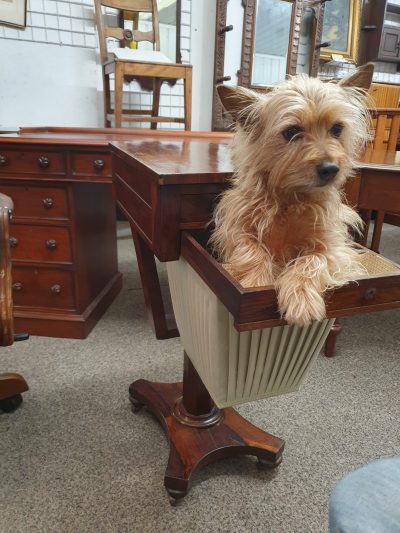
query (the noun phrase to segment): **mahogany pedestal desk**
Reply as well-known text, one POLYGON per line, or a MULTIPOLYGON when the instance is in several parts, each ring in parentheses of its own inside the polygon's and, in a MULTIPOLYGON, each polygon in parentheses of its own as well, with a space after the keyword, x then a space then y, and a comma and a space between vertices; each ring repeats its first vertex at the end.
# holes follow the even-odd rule
MULTIPOLYGON (((154 254, 162 261, 173 261, 182 256, 219 298, 233 316, 236 329, 240 331, 263 328, 283 324, 277 308, 276 296, 273 286, 245 290, 218 264, 204 246, 207 239, 203 226, 209 221, 216 197, 223 189, 225 180, 232 173, 226 145, 229 136, 188 134, 179 136, 170 134, 170 137, 112 143, 114 178, 117 202, 130 222, 135 242, 146 301, 158 338, 175 335, 178 331, 168 329, 154 262, 154 254)), ((201 466, 219 458, 242 454, 255 455, 265 466, 274 467, 281 462, 284 442, 279 438, 264 432, 246 421, 233 408, 217 409, 189 358, 185 353, 183 383, 154 383, 140 379, 132 383, 129 390, 130 399, 136 411, 145 405, 162 423, 170 442, 170 452, 164 482, 172 503, 187 495, 192 474, 201 466)), ((400 307, 400 267, 394 266, 394 272, 366 277, 327 295, 327 313, 330 318, 400 307)))
POLYGON ((15 135, 0 136, 0 191, 12 198, 15 206, 15 215, 10 238, 13 267, 13 294, 15 327, 17 331, 28 331, 32 335, 78 338, 85 338, 120 290, 122 282, 117 263, 115 202, 112 184, 111 156, 109 146, 111 140, 144 137, 150 132, 135 130, 60 128, 23 128, 15 135))

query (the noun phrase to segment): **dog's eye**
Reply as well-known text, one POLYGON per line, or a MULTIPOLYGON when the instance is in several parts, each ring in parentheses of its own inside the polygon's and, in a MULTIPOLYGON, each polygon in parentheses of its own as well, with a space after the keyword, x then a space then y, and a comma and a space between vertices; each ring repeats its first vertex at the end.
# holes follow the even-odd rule
POLYGON ((285 140, 289 141, 294 138, 297 134, 303 131, 300 127, 296 126, 291 126, 282 132, 282 134, 285 139, 285 140))
POLYGON ((329 131, 332 136, 337 138, 340 137, 341 134, 343 129, 343 125, 340 123, 335 123, 331 128, 329 131))

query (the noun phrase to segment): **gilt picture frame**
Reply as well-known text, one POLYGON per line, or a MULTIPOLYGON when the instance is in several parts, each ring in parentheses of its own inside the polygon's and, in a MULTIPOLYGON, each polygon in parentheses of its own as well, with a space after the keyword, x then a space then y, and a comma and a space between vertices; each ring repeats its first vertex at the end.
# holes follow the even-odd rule
POLYGON ((0 24, 20 28, 26 27, 26 16, 27 0, 0 0, 0 24))
POLYGON ((361 0, 332 0, 325 4, 324 20, 322 34, 322 42, 329 42, 330 46, 321 49, 320 59, 328 61, 340 56, 345 60, 350 62, 357 63, 360 30, 361 0))

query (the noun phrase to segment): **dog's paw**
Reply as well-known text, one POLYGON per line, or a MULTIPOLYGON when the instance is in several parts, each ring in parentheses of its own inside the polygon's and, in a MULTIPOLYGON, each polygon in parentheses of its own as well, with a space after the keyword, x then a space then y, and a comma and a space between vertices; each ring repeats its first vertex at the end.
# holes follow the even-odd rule
POLYGON ((288 289, 280 289, 278 292, 278 306, 282 317, 290 324, 301 326, 306 326, 315 321, 323 321, 326 317, 326 309, 324 299, 314 288, 310 287, 296 288, 292 287, 288 289))

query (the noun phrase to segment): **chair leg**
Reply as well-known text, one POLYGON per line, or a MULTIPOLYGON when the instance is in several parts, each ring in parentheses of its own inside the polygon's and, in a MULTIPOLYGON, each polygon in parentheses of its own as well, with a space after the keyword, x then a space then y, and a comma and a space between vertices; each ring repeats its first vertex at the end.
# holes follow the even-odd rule
MULTIPOLYGON (((152 116, 155 117, 159 116, 159 111, 160 93, 162 82, 163 81, 159 78, 154 78, 153 83, 153 99, 152 112, 152 116)), ((150 126, 152 130, 156 130, 158 125, 157 122, 152 122, 150 126)))
POLYGON ((375 252, 379 252, 379 247, 382 230, 384 220, 385 212, 380 210, 376 212, 376 218, 375 218, 373 234, 371 244, 371 249, 375 252))
POLYGON ((115 72, 115 79, 114 96, 115 122, 115 128, 122 128, 122 113, 123 91, 123 82, 124 78, 123 74, 123 70, 117 66, 115 72))
POLYGON ((338 319, 336 319, 336 320, 332 326, 325 343, 325 348, 324 353, 326 357, 333 357, 334 355, 335 348, 337 336, 339 335, 342 329, 342 325, 340 324, 338 319))
POLYGON ((103 71, 103 88, 104 110, 104 121, 106 129, 111 127, 111 120, 108 119, 108 114, 112 113, 111 112, 111 106, 110 83, 110 76, 106 74, 103 71))
POLYGON ((184 82, 184 124, 186 132, 191 130, 191 121, 192 99, 192 69, 187 67, 184 82))

